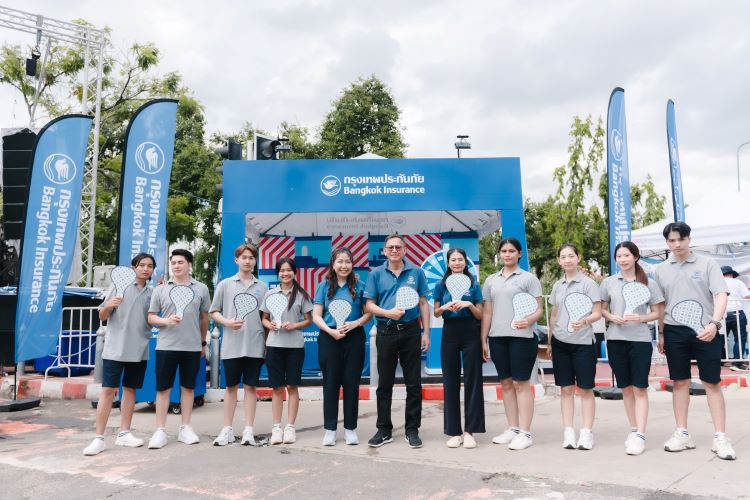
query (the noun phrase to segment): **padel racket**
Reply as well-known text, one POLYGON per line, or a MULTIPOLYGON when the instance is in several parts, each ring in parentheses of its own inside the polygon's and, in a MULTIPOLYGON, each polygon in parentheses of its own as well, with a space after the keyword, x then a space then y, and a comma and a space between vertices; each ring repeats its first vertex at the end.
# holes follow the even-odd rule
POLYGON ((637 308, 648 303, 651 299, 651 293, 647 286, 642 283, 636 281, 625 283, 622 289, 622 294, 625 304, 624 314, 633 314, 637 308))
POLYGON ((191 303, 195 296, 193 289, 188 286, 182 285, 175 285, 170 289, 169 294, 170 299, 176 309, 175 314, 180 318, 182 318, 186 307, 191 303))
POLYGON ((564 300, 564 304, 568 313, 569 319, 567 330, 570 333, 575 333, 571 322, 579 321, 590 314, 593 309, 593 302, 590 297, 582 293, 574 292, 567 295, 564 300))
POLYGON ((535 312, 538 308, 538 304, 537 299, 530 294, 525 292, 519 292, 514 295, 512 299, 512 303, 514 314, 511 324, 511 329, 518 329, 513 324, 513 322, 522 320, 535 312))
POLYGON ((270 312, 272 321, 276 322, 280 329, 282 320, 282 316, 288 305, 288 297, 282 293, 275 293, 270 295, 266 299, 266 307, 270 312))
POLYGON ((328 307, 329 312, 335 321, 336 323, 336 328, 339 329, 345 324, 347 319, 352 311, 352 304, 346 300, 340 299, 332 300, 328 307))
POLYGON ((455 273, 448 276, 445 282, 446 287, 453 301, 458 301, 471 289, 471 280, 467 275, 455 273))
POLYGON ((416 307, 419 301, 419 296, 416 290, 410 287, 400 287, 397 291, 396 296, 396 300, 395 307, 405 310, 408 310, 416 307))
POLYGON ((258 306, 258 302, 255 296, 249 293, 243 292, 234 296, 233 303, 235 310, 235 319, 242 320, 249 314, 256 310, 258 306))
POLYGON ((110 276, 115 289, 115 297, 123 297, 126 288, 136 282, 136 273, 131 267, 123 266, 117 266, 112 269, 110 276))
POLYGON ((674 306, 671 312, 672 318, 678 323, 688 327, 695 331, 698 335, 704 328, 702 321, 703 313, 703 308, 700 303, 694 300, 686 300, 680 302, 674 306))

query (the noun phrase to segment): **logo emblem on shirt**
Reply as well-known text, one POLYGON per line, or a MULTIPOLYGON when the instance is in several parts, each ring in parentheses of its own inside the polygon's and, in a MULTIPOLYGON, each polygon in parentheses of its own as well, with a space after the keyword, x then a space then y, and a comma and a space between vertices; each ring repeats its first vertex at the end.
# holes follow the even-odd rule
POLYGON ((702 276, 702 273, 699 271, 694 271, 691 276, 692 279, 698 281, 696 280, 701 280, 702 276))

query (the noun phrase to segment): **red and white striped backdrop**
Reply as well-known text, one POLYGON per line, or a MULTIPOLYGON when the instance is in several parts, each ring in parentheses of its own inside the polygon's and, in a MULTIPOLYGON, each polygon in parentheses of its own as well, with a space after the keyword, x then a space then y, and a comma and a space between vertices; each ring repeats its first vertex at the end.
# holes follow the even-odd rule
POLYGON ((369 248, 367 235, 356 235, 344 236, 340 235, 338 236, 333 236, 331 247, 332 251, 343 246, 348 248, 351 250, 353 257, 353 267, 368 267, 369 261, 369 248))
POLYGON ((323 280, 328 269, 328 267, 319 267, 315 268, 297 268, 296 278, 300 285, 310 294, 311 301, 314 296, 316 286, 323 280))
POLYGON ((405 258, 414 265, 421 266, 425 259, 442 248, 442 239, 440 234, 418 234, 414 235, 404 235, 406 250, 405 258))
POLYGON ((295 242, 293 237, 262 237, 259 244, 260 262, 259 269, 274 269, 277 260, 282 257, 295 257, 295 242))

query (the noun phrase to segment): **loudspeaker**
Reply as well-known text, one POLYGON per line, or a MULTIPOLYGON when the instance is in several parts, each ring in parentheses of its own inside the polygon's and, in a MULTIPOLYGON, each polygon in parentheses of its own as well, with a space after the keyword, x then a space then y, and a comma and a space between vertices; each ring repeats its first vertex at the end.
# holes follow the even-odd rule
POLYGON ((30 178, 32 159, 32 151, 37 134, 28 130, 24 130, 13 134, 7 135, 2 138, 3 158, 2 178, 3 184, 3 207, 4 233, 5 239, 21 239, 27 199, 27 189, 30 178))

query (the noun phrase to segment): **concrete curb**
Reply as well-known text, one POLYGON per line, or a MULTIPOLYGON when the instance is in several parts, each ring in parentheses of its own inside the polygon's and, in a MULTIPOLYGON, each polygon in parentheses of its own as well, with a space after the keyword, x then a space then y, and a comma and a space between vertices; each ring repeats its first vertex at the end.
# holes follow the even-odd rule
MULTIPOLYGON (((17 397, 39 397, 64 400, 79 399, 98 400, 102 384, 93 382, 92 377, 54 378, 45 379, 38 374, 20 377, 17 397)), ((442 401, 444 397, 443 386, 439 384, 424 384, 422 390, 422 398, 426 401, 442 401)), ((726 376, 722 378, 721 385, 728 388, 750 387, 750 374, 726 376)), ((300 399, 311 401, 322 400, 323 392, 321 386, 304 386, 300 388, 300 399)), ((503 391, 499 384, 485 384, 483 388, 485 401, 503 401, 503 391)), ((558 388, 552 384, 534 384, 530 387, 536 399, 549 395, 559 394, 558 388)), ((13 390, 13 377, 0 378, 0 397, 11 398, 13 390)), ((223 400, 225 389, 207 389, 205 396, 206 402, 217 402, 223 400)), ((376 400, 376 389, 368 386, 361 386, 359 392, 359 400, 376 400)), ((659 379, 651 383, 652 390, 663 392, 672 381, 667 379, 659 379)), ((406 386, 401 385, 393 387, 393 400, 406 400, 406 386)), ((258 398, 271 399, 272 389, 263 387, 257 389, 258 398)), ((612 382, 608 380, 597 380, 596 387, 610 387, 612 382)), ((239 391, 238 400, 243 400, 244 391, 239 391)), ((463 387, 460 394, 463 401, 463 387)), ((338 396, 342 399, 342 393, 338 396)))

